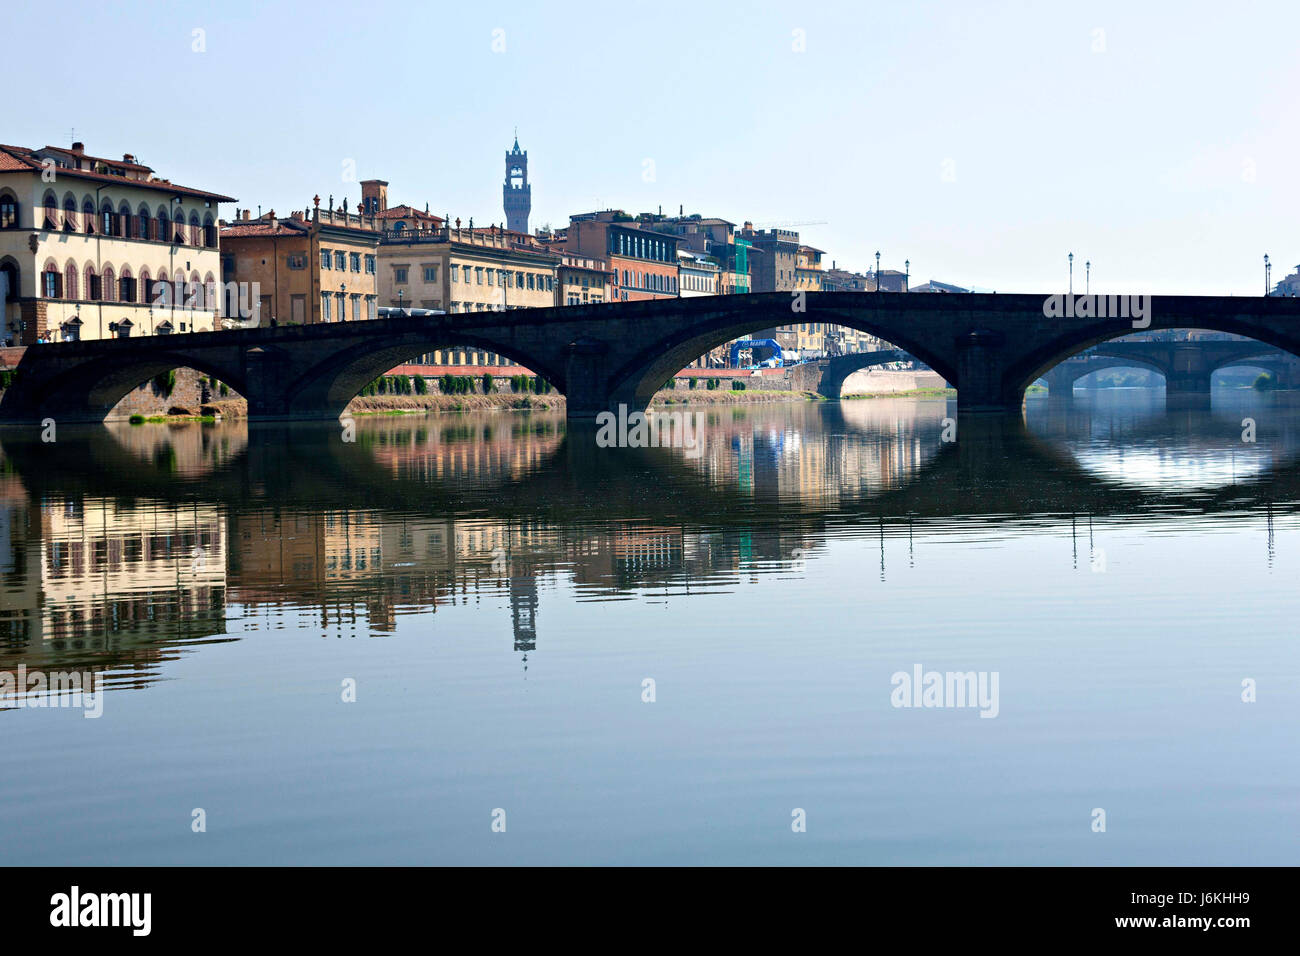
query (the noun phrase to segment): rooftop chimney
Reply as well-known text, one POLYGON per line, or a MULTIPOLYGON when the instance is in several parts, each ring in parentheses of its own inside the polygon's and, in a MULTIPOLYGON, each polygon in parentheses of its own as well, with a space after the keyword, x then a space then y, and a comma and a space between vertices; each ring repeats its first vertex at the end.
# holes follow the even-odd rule
POLYGON ((70 150, 75 154, 80 155, 84 153, 84 143, 78 141, 73 143, 70 150))
POLYGON ((135 164, 136 160, 134 155, 128 153, 123 156, 123 162, 130 164, 135 164))

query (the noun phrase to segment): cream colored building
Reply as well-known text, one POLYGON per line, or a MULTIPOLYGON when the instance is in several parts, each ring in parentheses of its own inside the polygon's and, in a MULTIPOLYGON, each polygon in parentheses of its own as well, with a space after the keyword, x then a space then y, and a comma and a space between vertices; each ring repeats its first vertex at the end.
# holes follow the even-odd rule
POLYGON ((557 289, 554 304, 558 306, 571 305, 600 304, 609 301, 611 273, 608 260, 565 251, 557 249, 560 259, 557 271, 557 289))
MULTIPOLYGON (((526 237, 495 228, 453 228, 409 229, 386 233, 379 247, 379 301, 390 307, 442 310, 453 314, 549 307, 555 305, 557 270, 561 257, 528 242, 526 237)), ((430 364, 511 365, 511 359, 484 351, 444 350, 425 357, 430 364)))
POLYGON ((70 149, 0 146, 0 293, 3 316, 0 340, 23 344, 213 330, 217 311, 221 268, 217 232, 219 204, 232 198, 180 185, 155 177, 152 170, 127 153, 120 161, 87 155, 79 142, 70 149))

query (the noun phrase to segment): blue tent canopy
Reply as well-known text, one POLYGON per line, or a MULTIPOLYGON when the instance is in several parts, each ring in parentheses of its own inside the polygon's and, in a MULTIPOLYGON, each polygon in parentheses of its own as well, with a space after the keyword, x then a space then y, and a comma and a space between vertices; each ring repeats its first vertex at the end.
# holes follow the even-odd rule
POLYGON ((774 357, 782 362, 784 358, 782 348, 776 340, 769 338, 764 339, 742 339, 732 343, 730 354, 731 365, 736 367, 740 350, 745 348, 752 349, 763 348, 770 349, 774 357))

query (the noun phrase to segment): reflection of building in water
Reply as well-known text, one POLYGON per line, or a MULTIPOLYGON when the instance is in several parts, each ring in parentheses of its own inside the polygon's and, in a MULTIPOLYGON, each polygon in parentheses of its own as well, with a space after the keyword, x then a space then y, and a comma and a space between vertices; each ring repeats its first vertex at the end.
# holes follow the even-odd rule
POLYGON ((371 426, 364 435, 373 445, 373 460, 389 467, 394 477, 416 480, 442 480, 464 478, 479 481, 494 478, 517 478, 541 468, 559 445, 560 437, 555 422, 547 420, 533 421, 506 418, 489 424, 463 422, 436 427, 399 430, 399 425, 388 426, 392 431, 381 430, 383 425, 371 426))
POLYGON ((681 527, 621 528, 614 533, 613 553, 615 568, 619 575, 626 578, 634 577, 657 571, 664 572, 676 571, 682 569, 683 553, 683 533, 681 527))
POLYGON ((70 639, 122 629, 134 622, 155 621, 162 605, 181 618, 218 611, 223 607, 226 558, 225 522, 216 508, 208 505, 178 506, 141 499, 128 500, 70 499, 41 505, 42 638, 70 639))
POLYGON ((110 683, 147 683, 161 661, 176 655, 166 648, 224 632, 226 540, 224 522, 216 507, 204 505, 175 505, 144 499, 49 499, 36 506, 11 500, 0 500, 0 519, 7 542, 0 542, 0 668, 74 666, 85 674, 102 669, 113 672, 110 683))

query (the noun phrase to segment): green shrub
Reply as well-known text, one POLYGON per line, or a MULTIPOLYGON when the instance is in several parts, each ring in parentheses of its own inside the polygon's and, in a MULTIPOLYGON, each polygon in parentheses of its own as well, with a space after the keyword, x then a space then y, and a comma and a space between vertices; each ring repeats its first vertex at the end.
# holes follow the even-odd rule
POLYGON ((163 373, 160 373, 153 378, 153 385, 155 391, 165 397, 170 397, 175 387, 176 381, 176 371, 173 369, 163 373))
POLYGON ((134 425, 142 425, 145 421, 145 417, 140 414, 132 414, 129 418, 129 424, 134 425))
POLYGON ((428 383, 424 376, 420 375, 415 377, 414 382, 414 390, 417 395, 423 395, 427 394, 428 388, 428 383))
POLYGON ((746 383, 742 381, 736 380, 732 382, 731 387, 733 391, 742 391, 746 390, 746 383))
POLYGON ((1277 378, 1268 372, 1263 372, 1253 381, 1253 388, 1259 391, 1265 391, 1277 388, 1277 378))
POLYGON ((689 377, 689 389, 693 390, 697 388, 698 379, 695 377, 689 377))
POLYGON ((675 389, 675 378, 671 378, 663 385, 663 390, 671 390, 675 389))
POLYGON ((494 380, 491 373, 484 373, 482 377, 482 390, 484 394, 491 394, 494 390, 494 380))

